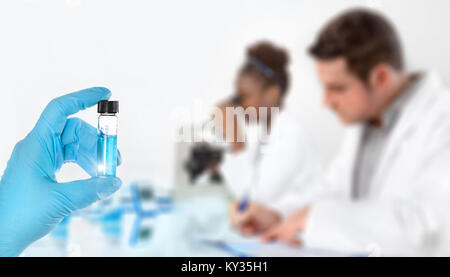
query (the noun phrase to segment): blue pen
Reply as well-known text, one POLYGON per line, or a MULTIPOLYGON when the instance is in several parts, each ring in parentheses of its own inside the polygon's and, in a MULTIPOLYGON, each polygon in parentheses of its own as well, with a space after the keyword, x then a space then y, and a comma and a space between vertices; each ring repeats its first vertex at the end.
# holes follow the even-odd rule
POLYGON ((240 202, 238 207, 238 211, 242 213, 246 211, 249 205, 249 196, 247 195, 243 197, 240 202))

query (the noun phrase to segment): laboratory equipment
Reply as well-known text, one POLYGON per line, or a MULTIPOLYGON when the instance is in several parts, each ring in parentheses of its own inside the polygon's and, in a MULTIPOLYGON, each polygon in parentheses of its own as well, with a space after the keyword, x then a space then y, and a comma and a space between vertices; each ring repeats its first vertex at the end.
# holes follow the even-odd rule
MULTIPOLYGON (((212 143, 203 142, 192 145, 194 146, 191 149, 190 155, 188 159, 185 163, 185 168, 189 175, 191 183, 194 184, 197 178, 207 170, 210 166, 214 164, 218 164, 222 161, 224 154, 228 149, 222 145, 216 145, 212 143)), ((219 172, 214 172, 210 177, 210 182, 222 183, 222 178, 219 172)))
POLYGON ((55 176, 65 162, 75 162, 87 172, 95 173, 95 158, 96 154, 95 143, 90 143, 98 138, 95 128, 76 117, 68 118, 69 116, 109 98, 111 94, 108 89, 96 87, 84 90, 56 98, 48 104, 32 131, 22 140, 15 147, 0 182, 0 227, 7 226, 9 228, 0 228, 0 256, 18 256, 24 249, 50 232, 64 218, 74 211, 88 206, 97 201, 108 197, 121 187, 120 179, 111 177, 93 178, 62 183, 58 183, 55 176))
POLYGON ((117 139, 118 119, 115 113, 118 113, 119 105, 119 101, 100 101, 98 104, 98 113, 100 114, 98 120, 98 131, 97 154, 97 176, 116 176, 117 158, 117 139))

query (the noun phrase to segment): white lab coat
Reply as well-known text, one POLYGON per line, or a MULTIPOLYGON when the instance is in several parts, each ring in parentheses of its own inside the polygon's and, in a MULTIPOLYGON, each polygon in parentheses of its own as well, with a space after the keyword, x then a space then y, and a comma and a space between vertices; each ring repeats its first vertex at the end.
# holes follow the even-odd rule
POLYGON ((309 217, 307 229, 303 235, 305 245, 352 252, 364 252, 373 255, 448 255, 450 250, 448 246, 450 202, 450 94, 442 85, 437 75, 430 73, 425 75, 418 85, 417 91, 405 105, 404 109, 385 146, 371 184, 372 191, 367 199, 356 201, 351 201, 351 187, 352 173, 363 126, 356 126, 349 130, 339 154, 329 170, 324 191, 333 193, 314 203, 309 217))
POLYGON ((255 126, 246 129, 247 139, 246 150, 236 154, 227 154, 221 168, 221 172, 225 180, 226 185, 230 191, 236 198, 240 198, 247 194, 250 187, 250 200, 262 204, 263 204, 277 211, 284 216, 305 205, 305 201, 309 200, 312 189, 322 183, 323 175, 322 167, 318 157, 299 124, 287 112, 282 111, 274 121, 272 131, 266 144, 261 149, 261 160, 255 167, 254 159, 258 152, 257 139, 259 128, 255 126))

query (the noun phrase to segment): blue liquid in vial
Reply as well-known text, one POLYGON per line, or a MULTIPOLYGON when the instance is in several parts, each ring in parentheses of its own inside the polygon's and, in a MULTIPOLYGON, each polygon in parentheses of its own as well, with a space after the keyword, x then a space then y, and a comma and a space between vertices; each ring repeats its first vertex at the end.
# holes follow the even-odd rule
POLYGON ((97 150, 97 168, 98 166, 97 175, 100 176, 116 176, 117 156, 117 136, 109 136, 100 134, 98 135, 97 150))

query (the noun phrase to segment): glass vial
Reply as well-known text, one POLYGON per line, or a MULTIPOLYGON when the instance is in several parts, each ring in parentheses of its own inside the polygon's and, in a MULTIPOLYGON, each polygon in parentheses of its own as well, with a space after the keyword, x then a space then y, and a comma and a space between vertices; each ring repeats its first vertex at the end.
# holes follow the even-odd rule
POLYGON ((100 114, 98 118, 98 130, 97 153, 97 176, 116 176, 117 158, 117 139, 118 119, 116 115, 118 112, 119 105, 118 101, 100 101, 98 104, 98 113, 100 114))

